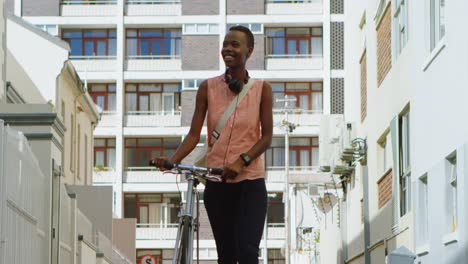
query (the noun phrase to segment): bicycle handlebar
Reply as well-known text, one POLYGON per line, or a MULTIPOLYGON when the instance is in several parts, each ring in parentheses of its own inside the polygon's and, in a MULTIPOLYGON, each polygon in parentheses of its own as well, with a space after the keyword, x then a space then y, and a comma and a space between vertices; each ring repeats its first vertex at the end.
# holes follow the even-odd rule
MULTIPOLYGON (((223 169, 221 168, 210 168, 200 167, 188 165, 180 164, 176 164, 168 162, 164 163, 164 168, 171 170, 171 169, 182 170, 188 171, 196 173, 204 173, 218 175, 222 175, 223 173, 223 169)), ((150 164, 151 166, 155 166, 154 162, 151 159, 150 164)))

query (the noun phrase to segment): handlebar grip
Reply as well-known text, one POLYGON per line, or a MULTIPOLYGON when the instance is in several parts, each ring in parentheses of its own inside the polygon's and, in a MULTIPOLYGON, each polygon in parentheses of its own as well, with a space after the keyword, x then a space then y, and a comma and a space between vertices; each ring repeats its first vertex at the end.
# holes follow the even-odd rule
POLYGON ((221 168, 212 168, 211 170, 210 168, 210 172, 211 174, 222 175, 223 173, 223 169, 221 168))
POLYGON ((163 167, 166 169, 173 169, 175 166, 175 164, 171 163, 167 161, 166 161, 163 167))

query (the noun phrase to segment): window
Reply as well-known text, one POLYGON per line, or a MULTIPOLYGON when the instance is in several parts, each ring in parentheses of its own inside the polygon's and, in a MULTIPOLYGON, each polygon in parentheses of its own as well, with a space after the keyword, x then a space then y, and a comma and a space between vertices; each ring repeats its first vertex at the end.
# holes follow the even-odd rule
POLYGON ((89 84, 89 93, 96 105, 100 107, 102 110, 107 111, 116 111, 116 85, 114 84, 89 84))
POLYGON ((105 138, 96 138, 94 141, 94 164, 95 168, 102 168, 100 169, 109 168, 115 168, 116 162, 116 160, 115 139, 105 138))
POLYGON ((166 228, 171 226, 175 226, 178 222, 178 216, 179 206, 181 203, 180 195, 177 193, 167 193, 161 194, 124 194, 124 212, 125 218, 136 218, 138 227, 153 227, 166 228))
POLYGON ((323 86, 322 82, 308 82, 300 83, 302 82, 294 83, 280 83, 274 82, 271 83, 272 87, 273 97, 273 108, 276 110, 283 110, 284 102, 277 102, 276 99, 283 99, 286 95, 290 98, 296 99, 296 101, 288 103, 292 109, 296 109, 299 111, 303 111, 307 112, 311 111, 314 113, 323 113, 323 86))
POLYGON ((72 29, 68 29, 63 31, 63 39, 69 43, 71 50, 71 57, 79 57, 77 58, 86 57, 100 57, 104 58, 109 57, 116 57, 116 29, 94 29, 90 30, 72 29))
POLYGON ((77 143, 76 148, 78 152, 77 155, 77 164, 76 169, 77 167, 77 171, 76 175, 78 179, 81 179, 81 174, 80 176, 81 170, 80 171, 81 161, 81 127, 79 123, 78 126, 76 133, 77 135, 77 143))
POLYGON ((71 114, 70 119, 70 128, 69 126, 70 132, 70 160, 69 158, 70 164, 70 170, 73 171, 74 171, 74 150, 75 146, 74 125, 75 123, 73 114, 71 114))
POLYGON ((149 112, 161 112, 164 114, 172 114, 179 109, 181 98, 180 87, 182 86, 178 83, 166 83, 162 84, 126 84, 126 92, 125 96, 126 100, 125 104, 127 112, 149 112))
POLYGON ((181 40, 181 29, 129 29, 126 31, 127 43, 127 56, 134 59, 136 58, 141 59, 171 59, 180 58, 181 40))
POLYGON ((64 100, 61 100, 61 115, 63 122, 64 124, 65 122, 65 117, 66 113, 65 104, 64 100))
POLYGON ((285 257, 281 253, 281 249, 268 249, 268 264, 284 264, 285 262, 285 257))
POLYGON ((181 141, 180 138, 126 138, 125 141, 125 145, 126 167, 148 167, 148 163, 150 159, 154 157, 161 156, 171 157, 174 153, 181 141))
POLYGON ((431 52, 435 48, 437 44, 445 35, 445 0, 430 0, 430 44, 431 52))
POLYGON ((183 29, 183 35, 216 35, 219 33, 219 29, 218 24, 184 24, 183 29))
POLYGON ((419 203, 419 212, 416 217, 419 217, 418 224, 417 225, 419 228, 418 232, 419 236, 419 245, 425 244, 428 240, 428 227, 429 229, 428 220, 428 208, 429 210, 428 201, 428 182, 427 173, 419 178, 419 193, 418 197, 419 203))
POLYGON ((280 191, 279 193, 269 193, 268 196, 268 203, 267 222, 269 224, 284 224, 284 210, 283 195, 280 191))
POLYGON ((399 181, 400 189, 400 212, 401 216, 405 215, 410 209, 410 191, 411 187, 410 172, 410 121, 409 111, 400 116, 399 121, 400 134, 399 137, 400 140, 399 145, 400 175, 399 181))
POLYGON ((116 4, 117 2, 117 0, 62 0, 61 3, 63 5, 103 5, 116 4))
POLYGON ((35 26, 41 29, 49 34, 53 36, 58 36, 58 26, 56 25, 37 25, 35 26))
POLYGON ((394 36, 395 46, 396 52, 393 53, 396 58, 399 55, 405 46, 408 39, 408 22, 407 18, 408 14, 407 9, 407 0, 395 0, 395 8, 393 21, 394 27, 394 36))
MULTIPOLYGON (((319 153, 318 138, 290 138, 289 151, 289 162, 290 166, 295 167, 304 167, 318 166, 319 153)), ((285 147, 284 138, 273 138, 270 148, 265 152, 265 161, 267 167, 284 167, 285 161, 285 147)))
POLYGON ((378 142, 378 159, 380 164, 379 167, 380 174, 383 175, 391 168, 392 168, 392 153, 391 146, 390 133, 386 132, 381 138, 378 142))
POLYGON ((448 221, 447 222, 447 233, 451 233, 457 230, 457 214, 458 216, 457 209, 457 158, 456 153, 451 154, 446 160, 447 168, 446 179, 447 185, 447 206, 446 204, 448 221))
POLYGON ((198 80, 194 79, 186 79, 188 80, 183 80, 183 89, 198 89, 198 88, 201 84, 203 81, 202 79, 198 80))
POLYGON ((323 46, 322 27, 315 27, 313 28, 270 28, 266 30, 267 40, 267 56, 271 58, 307 58, 316 56, 321 57, 323 52, 323 46))
POLYGON ((253 34, 263 34, 263 24, 251 23, 241 23, 239 24, 227 24, 226 31, 230 31, 229 30, 231 27, 239 25, 242 26, 249 28, 253 34))

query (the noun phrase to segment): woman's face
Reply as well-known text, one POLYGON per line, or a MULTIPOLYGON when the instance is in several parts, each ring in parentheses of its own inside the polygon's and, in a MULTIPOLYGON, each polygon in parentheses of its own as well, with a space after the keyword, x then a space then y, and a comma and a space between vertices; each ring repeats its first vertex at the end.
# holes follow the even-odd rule
POLYGON ((248 43, 246 35, 240 31, 232 30, 227 33, 224 39, 223 43, 223 47, 221 51, 221 54, 225 63, 226 67, 237 67, 245 64, 248 58, 251 54, 253 49, 248 47, 247 43, 248 43))

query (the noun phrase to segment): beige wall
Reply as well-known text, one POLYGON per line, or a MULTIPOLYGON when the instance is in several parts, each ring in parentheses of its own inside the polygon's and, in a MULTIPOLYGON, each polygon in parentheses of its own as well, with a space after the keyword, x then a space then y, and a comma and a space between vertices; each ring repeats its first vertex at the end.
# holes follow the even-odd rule
POLYGON ((136 263, 136 219, 132 218, 128 218, 126 219, 113 219, 113 226, 112 230, 113 236, 113 240, 112 242, 114 247, 122 254, 134 263, 136 263))
POLYGON ((86 103, 86 100, 90 100, 89 96, 81 91, 81 82, 77 81, 66 67, 58 78, 58 93, 56 105, 56 109, 59 116, 65 125, 67 129, 65 133, 63 160, 63 168, 65 175, 65 183, 73 185, 92 185, 93 140, 93 123, 97 121, 93 115, 92 111, 86 103))

